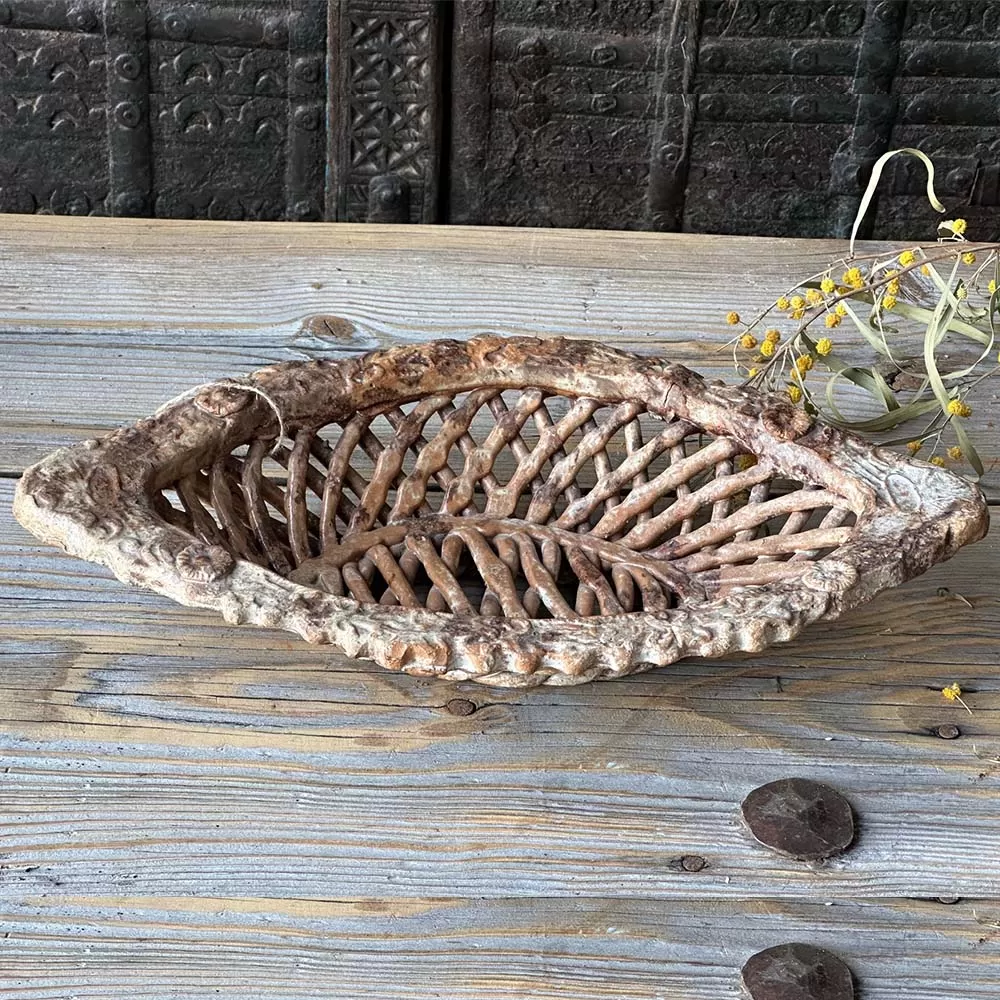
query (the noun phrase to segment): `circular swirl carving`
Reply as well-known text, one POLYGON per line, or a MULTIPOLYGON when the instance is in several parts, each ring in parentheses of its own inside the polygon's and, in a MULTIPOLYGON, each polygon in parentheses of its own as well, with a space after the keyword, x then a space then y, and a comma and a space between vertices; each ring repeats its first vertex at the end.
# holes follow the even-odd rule
POLYGON ((320 121, 320 116, 317 108, 310 106, 302 106, 297 109, 294 114, 294 122, 297 128, 306 131, 314 131, 319 127, 320 121))
POLYGON ((94 10, 89 7, 80 5, 72 8, 67 12, 67 20, 75 28, 84 32, 93 32, 98 26, 99 21, 97 15, 94 10))
POLYGON ((195 542, 183 549, 176 557, 176 565, 178 573, 183 579, 194 582, 213 582, 223 578, 231 573, 235 566, 235 561, 228 551, 220 546, 206 544, 202 542, 195 542))
POLYGON ((179 12, 171 12, 164 17, 163 22, 164 28, 168 36, 174 39, 183 39, 187 37, 190 30, 190 25, 186 16, 179 12))
POLYGON ((141 72, 141 62, 136 56, 126 53, 118 56, 115 61, 114 65, 116 71, 121 78, 125 80, 132 81, 137 79, 141 72))
POLYGON ((319 79, 320 73, 320 65, 318 60, 311 58, 299 58, 295 64, 295 75, 298 80, 307 83, 314 83, 319 79))
POLYGON ((129 129, 135 128, 139 124, 142 119, 141 109, 137 103, 132 101, 123 101, 116 105, 114 112, 116 122, 122 126, 129 129))

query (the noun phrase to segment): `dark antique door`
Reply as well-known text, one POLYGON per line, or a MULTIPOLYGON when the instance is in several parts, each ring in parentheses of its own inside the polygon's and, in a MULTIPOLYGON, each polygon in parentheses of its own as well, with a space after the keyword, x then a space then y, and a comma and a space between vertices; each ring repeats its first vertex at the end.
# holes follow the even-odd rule
MULTIPOLYGON (((917 145, 936 160, 940 195, 985 238, 1000 229, 1000 3, 931 0, 338 0, 1 0, 0 5, 0 210, 200 218, 444 222, 800 235, 843 235, 853 218, 872 161, 886 149, 917 145)), ((894 161, 866 231, 885 237, 913 237, 932 225, 919 164, 894 161)))

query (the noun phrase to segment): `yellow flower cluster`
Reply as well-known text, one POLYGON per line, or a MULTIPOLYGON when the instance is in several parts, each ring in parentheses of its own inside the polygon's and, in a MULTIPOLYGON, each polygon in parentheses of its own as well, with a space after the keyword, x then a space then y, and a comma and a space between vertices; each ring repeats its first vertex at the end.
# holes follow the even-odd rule
POLYGON ((749 350, 757 346, 757 340, 752 334, 746 333, 740 338, 739 343, 742 348, 749 350))
POLYGON ((898 260, 901 265, 907 266, 915 262, 916 258, 916 253, 912 250, 905 250, 899 255, 898 260))
POLYGON ((798 356, 795 360, 795 367, 799 374, 803 376, 814 367, 814 362, 812 357, 807 354, 798 356))
POLYGON ((972 711, 962 698, 962 690, 960 686, 957 682, 953 682, 941 689, 941 693, 944 698, 949 701, 958 703, 963 706, 971 716, 972 711))
POLYGON ((806 304, 805 300, 802 296, 794 295, 790 300, 790 305, 793 310, 799 310, 804 308, 806 304))
POLYGON ((785 296, 780 296, 776 301, 776 305, 777 309, 784 311, 790 308, 790 304, 789 299, 785 296))
POLYGON ((823 294, 818 290, 810 287, 806 292, 806 300, 811 305, 816 305, 823 302, 823 294))
POLYGON ((838 316, 843 317, 847 315, 848 311, 847 306, 842 302, 840 302, 835 306, 834 311, 838 316))
POLYGON ((729 311, 726 316, 726 323, 730 325, 737 325, 740 321, 740 316, 738 312, 734 311, 729 311))
POLYGON ((963 459, 963 454, 962 449, 958 446, 952 446, 947 449, 947 453, 950 458, 957 461, 963 459))
POLYGON ((788 395, 792 403, 798 403, 802 398, 802 391, 799 386, 792 384, 787 387, 788 395))
POLYGON ((841 322, 841 317, 834 312, 828 312, 823 319, 826 327, 831 329, 837 327, 841 322))
POLYGON ((774 355, 775 347, 775 342, 766 338, 760 345, 760 354, 765 358, 769 358, 774 355))
POLYGON ((933 465, 944 468, 946 464, 944 460, 941 456, 934 456, 928 461, 933 465))
POLYGON ((765 333, 765 341, 775 345, 781 341, 781 334, 778 329, 770 328, 765 333))
POLYGON ((891 294, 885 294, 881 301, 882 307, 887 310, 893 309, 897 303, 897 298, 891 294))
POLYGON ((821 356, 826 356, 830 354, 833 348, 833 344, 830 338, 824 337, 818 340, 816 344, 816 352, 821 356))
POLYGON ((864 286, 865 280, 861 270, 857 267, 853 267, 844 272, 842 279, 843 284, 854 289, 859 289, 864 286))
POLYGON ((967 229, 967 220, 959 218, 954 220, 945 220, 939 224, 939 228, 944 228, 948 229, 957 236, 963 236, 967 229))
POLYGON ((821 280, 821 291, 825 294, 829 294, 833 293, 836 287, 835 282, 828 275, 821 280))
POLYGON ((972 413, 972 408, 961 399, 955 398, 949 401, 946 408, 949 415, 968 418, 972 413))
POLYGON ((971 252, 967 252, 962 255, 962 261, 964 264, 971 265, 976 262, 976 257, 975 253, 971 252))
POLYGON ((987 288, 988 293, 991 295, 995 294, 997 290, 997 284, 996 280, 991 279, 988 283, 987 288))
POLYGON ((917 454, 921 449, 923 445, 923 442, 919 440, 911 440, 905 445, 911 455, 917 454))
POLYGON ((900 283, 896 276, 899 272, 893 268, 885 273, 890 279, 886 285, 886 294, 893 296, 898 296, 900 291, 900 283))

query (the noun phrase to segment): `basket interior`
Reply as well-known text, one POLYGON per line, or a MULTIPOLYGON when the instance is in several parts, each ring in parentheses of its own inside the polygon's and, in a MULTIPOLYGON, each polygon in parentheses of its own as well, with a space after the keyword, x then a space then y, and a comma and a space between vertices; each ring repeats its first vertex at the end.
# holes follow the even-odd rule
POLYGON ((367 411, 315 431, 300 431, 292 440, 253 439, 212 465, 165 488, 153 499, 158 513, 168 522, 297 582, 366 602, 461 614, 529 618, 567 618, 666 610, 677 605, 700 580, 723 569, 750 582, 772 579, 799 563, 823 558, 849 538, 856 518, 844 499, 816 486, 775 475, 727 438, 714 438, 684 420, 662 420, 635 401, 610 402, 562 396, 535 388, 501 391, 490 387, 367 411))

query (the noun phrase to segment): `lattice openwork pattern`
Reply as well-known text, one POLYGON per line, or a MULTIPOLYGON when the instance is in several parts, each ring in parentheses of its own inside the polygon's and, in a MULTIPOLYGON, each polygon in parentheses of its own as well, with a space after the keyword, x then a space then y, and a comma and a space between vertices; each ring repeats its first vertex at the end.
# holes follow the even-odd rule
POLYGON ((653 416, 640 401, 608 402, 549 393, 537 387, 505 391, 488 386, 459 394, 435 394, 405 406, 375 407, 320 429, 301 429, 291 442, 260 438, 163 490, 158 509, 166 519, 207 541, 291 579, 364 602, 468 615, 568 618, 668 610, 690 592, 699 575, 722 566, 760 567, 743 574, 766 581, 780 574, 780 564, 819 559, 848 539, 856 515, 843 495, 779 475, 730 438, 711 436, 686 420, 653 416))
POLYGON ((16 514, 36 534, 184 603, 216 609, 230 622, 283 627, 396 670, 503 685, 571 684, 621 675, 691 655, 716 656, 787 640, 816 618, 829 618, 947 557, 986 531, 986 508, 979 490, 949 472, 896 455, 814 421, 786 398, 706 382, 688 369, 583 341, 483 338, 402 347, 338 362, 290 363, 197 389, 135 426, 53 455, 26 472, 18 486, 16 514))

